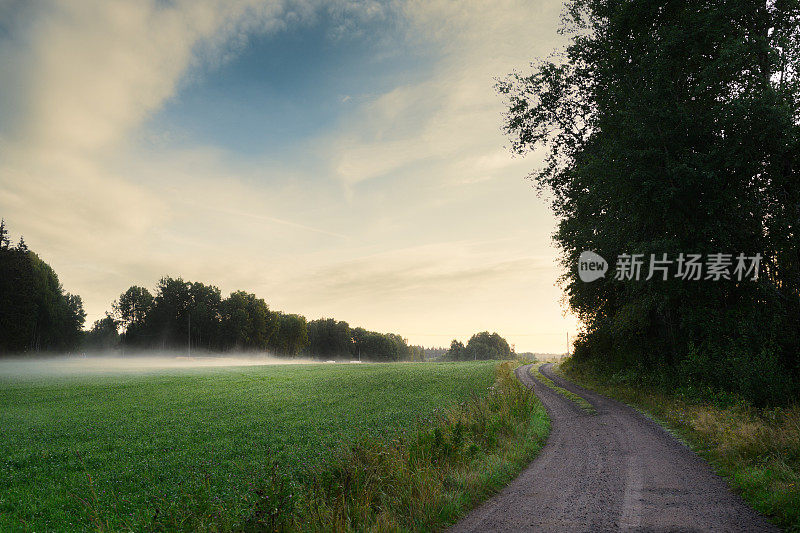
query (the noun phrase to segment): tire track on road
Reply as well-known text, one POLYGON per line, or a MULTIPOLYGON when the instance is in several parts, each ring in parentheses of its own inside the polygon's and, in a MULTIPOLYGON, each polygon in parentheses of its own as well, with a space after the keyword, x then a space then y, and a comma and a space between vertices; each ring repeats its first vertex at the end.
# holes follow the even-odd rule
POLYGON ((583 397, 595 407, 597 415, 589 415, 576 404, 530 376, 528 365, 517 369, 517 377, 527 386, 531 387, 544 405, 551 420, 551 433, 539 456, 510 484, 498 494, 471 512, 450 530, 456 532, 517 531, 697 531, 744 532, 779 531, 732 492, 725 481, 714 473, 707 463, 656 423, 628 406, 582 388, 554 374, 548 364, 541 367, 541 373, 559 386, 583 397))

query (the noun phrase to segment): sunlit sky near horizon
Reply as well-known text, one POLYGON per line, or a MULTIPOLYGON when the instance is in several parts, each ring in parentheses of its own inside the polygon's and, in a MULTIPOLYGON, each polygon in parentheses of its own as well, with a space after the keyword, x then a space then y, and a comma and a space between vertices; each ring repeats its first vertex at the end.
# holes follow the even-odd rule
POLYGON ((415 344, 443 346, 482 330, 497 331, 522 351, 563 352, 577 322, 563 311, 556 250, 551 240, 556 222, 525 176, 539 165, 542 157, 512 158, 501 130, 503 102, 494 89, 495 79, 548 55, 564 41, 558 34, 561 6, 559 1, 444 2, 440 1, 75 0, 56 2, 0 1, 0 212, 15 239, 22 233, 29 246, 54 268, 66 290, 82 296, 89 326, 109 309, 112 301, 131 284, 153 288, 164 274, 217 285, 224 294, 241 288, 264 298, 272 309, 302 314, 308 318, 331 317, 373 330, 399 333, 415 344))

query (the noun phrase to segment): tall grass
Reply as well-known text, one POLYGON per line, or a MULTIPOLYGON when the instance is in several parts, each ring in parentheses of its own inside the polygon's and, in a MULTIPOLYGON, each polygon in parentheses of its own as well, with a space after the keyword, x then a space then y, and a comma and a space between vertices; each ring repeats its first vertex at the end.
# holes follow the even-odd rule
POLYGON ((771 518, 775 523, 790 531, 800 531, 800 407, 796 404, 782 408, 758 409, 746 402, 726 402, 718 404, 676 391, 668 391, 655 387, 630 384, 619 376, 603 374, 596 369, 580 366, 569 361, 561 365, 560 372, 579 384, 644 410, 681 437, 696 451, 708 460, 716 470, 728 480, 756 510, 771 518))

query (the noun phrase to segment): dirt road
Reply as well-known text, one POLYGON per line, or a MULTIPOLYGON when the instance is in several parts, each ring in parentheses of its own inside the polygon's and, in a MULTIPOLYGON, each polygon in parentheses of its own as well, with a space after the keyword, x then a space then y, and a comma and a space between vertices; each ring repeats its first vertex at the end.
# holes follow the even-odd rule
POLYGON ((546 364, 541 372, 562 387, 586 398, 598 410, 596 415, 586 414, 576 404, 530 377, 527 366, 516 369, 518 378, 533 389, 546 408, 552 423, 551 433, 539 456, 506 488, 472 512, 451 529, 455 532, 519 531, 778 531, 730 490, 725 481, 714 473, 708 464, 655 423, 629 407, 558 378, 546 364))

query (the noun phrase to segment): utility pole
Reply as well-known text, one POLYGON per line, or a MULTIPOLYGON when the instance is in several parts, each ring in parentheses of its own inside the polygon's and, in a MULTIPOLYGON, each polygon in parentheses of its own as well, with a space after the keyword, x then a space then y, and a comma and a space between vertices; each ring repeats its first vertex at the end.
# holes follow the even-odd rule
POLYGON ((191 316, 189 313, 188 318, 188 356, 191 357, 191 316))
MULTIPOLYGON (((126 327, 125 331, 126 337, 125 341, 127 340, 127 336, 128 330, 130 325, 136 321, 136 301, 134 300, 132 304, 131 311, 130 319, 125 327, 126 327)), ((126 342, 123 341, 121 344, 122 346, 122 355, 125 356, 125 346, 126 342)))
POLYGON ((567 340, 567 344, 566 357, 569 357, 570 353, 569 333, 570 332, 567 332, 566 335, 567 340))

